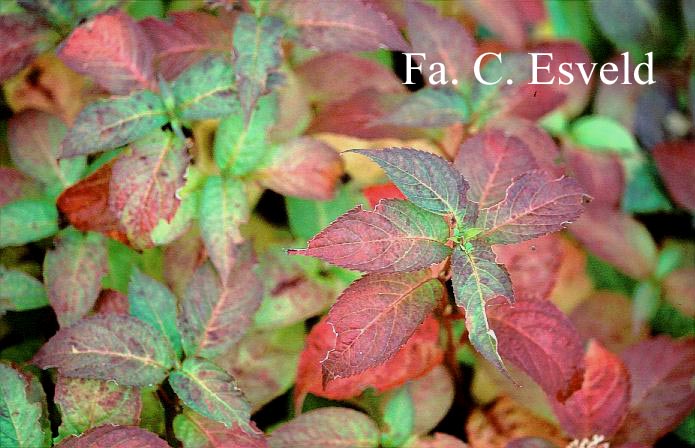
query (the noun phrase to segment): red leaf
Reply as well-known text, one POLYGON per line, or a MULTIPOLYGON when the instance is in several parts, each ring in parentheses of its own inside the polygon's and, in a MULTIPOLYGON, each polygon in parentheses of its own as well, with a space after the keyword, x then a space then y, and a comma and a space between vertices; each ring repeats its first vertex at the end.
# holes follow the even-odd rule
POLYGON ((91 77, 101 86, 113 94, 124 95, 136 90, 145 89, 155 89, 155 84, 152 63, 154 52, 152 44, 140 25, 124 12, 115 9, 96 16, 84 24, 75 29, 62 45, 58 52, 59 57, 71 68, 80 73, 91 77))
POLYGON ((120 292, 110 289, 102 290, 94 306, 94 310, 96 314, 106 314, 129 315, 129 304, 128 297, 120 292))
POLYGON ((605 153, 587 150, 569 148, 564 154, 568 167, 579 183, 592 198, 593 204, 600 204, 609 207, 618 207, 622 198, 624 186, 624 172, 619 156, 614 153, 605 153))
POLYGON ((384 13, 373 5, 362 0, 344 0, 327 7, 319 2, 312 0, 297 0, 288 3, 288 12, 294 25, 300 29, 300 42, 307 47, 328 52, 339 52, 370 51, 385 47, 397 51, 407 51, 409 47, 394 24, 384 13))
POLYGON ((423 76, 427 80, 432 72, 429 68, 433 63, 438 62, 444 64, 448 75, 448 79, 464 82, 472 71, 477 50, 475 41, 464 27, 454 19, 441 17, 434 8, 419 2, 407 2, 405 7, 408 23, 408 34, 413 46, 413 51, 426 54, 427 60, 423 64, 423 76))
POLYGON ((122 426, 104 425, 89 430, 78 436, 72 436, 57 445, 58 448, 166 448, 170 445, 156 435, 144 429, 133 426, 122 426))
POLYGON ((363 210, 361 204, 342 215, 309 241, 307 249, 289 250, 289 254, 313 256, 342 267, 367 272, 397 272, 412 271, 425 268, 441 261, 449 255, 450 250, 445 244, 449 234, 448 226, 443 218, 423 210, 409 202, 398 200, 384 200, 378 204, 374 211, 363 210))
POLYGON ((204 12, 194 11, 181 11, 168 14, 167 19, 163 20, 152 17, 148 17, 140 21, 140 25, 151 39, 156 55, 154 60, 157 71, 163 75, 165 79, 172 80, 188 68, 209 54, 221 54, 229 52, 232 46, 232 27, 221 18, 204 12))
POLYGON ((692 380, 695 375, 695 339, 691 338, 678 340, 674 340, 666 336, 660 336, 639 343, 624 351, 621 356, 629 372, 632 384, 629 413, 621 429, 613 442, 636 442, 651 445, 664 435, 676 427, 695 407, 695 391, 692 380))
POLYGON ((113 163, 108 163, 81 181, 65 190, 57 199, 57 206, 75 228, 84 231, 92 231, 99 232, 124 243, 129 243, 126 233, 116 214, 108 206, 113 163))
POLYGON ((331 327, 336 336, 336 345, 329 350, 321 364, 324 383, 358 374, 371 367, 379 366, 394 356, 409 339, 442 298, 444 293, 444 288, 440 280, 433 278, 430 270, 411 273, 381 274, 368 275, 354 282, 341 295, 328 313, 327 322, 331 327))
POLYGON ((556 235, 547 235, 538 238, 510 245, 497 245, 493 247, 497 262, 504 264, 511 278, 514 296, 517 300, 532 299, 548 299, 557 279, 563 254, 560 237, 556 235))
POLYGON ((405 195, 391 182, 390 183, 369 186, 363 189, 363 193, 372 208, 373 208, 383 199, 406 199, 405 195))
POLYGON ((563 429, 571 436, 578 439, 589 438, 595 434, 600 434, 610 439, 619 428, 627 414, 630 394, 630 382, 628 373, 620 358, 604 348, 600 343, 590 341, 584 360, 586 370, 584 380, 581 389, 576 392, 563 404, 551 400, 555 414, 558 418, 563 429))
POLYGON ((653 155, 658 168, 661 175, 671 196, 678 205, 692 211, 695 211, 695 142, 691 141, 678 141, 664 143, 656 146, 653 151, 653 155))
POLYGON ((0 50, 0 82, 4 82, 23 68, 40 52, 40 44, 49 37, 46 25, 38 19, 24 14, 5 14, 0 17, 0 40, 3 44, 0 50))
POLYGON ((307 393, 331 399, 340 400, 355 397, 371 386, 381 392, 395 388, 410 380, 423 376, 442 361, 443 353, 439 345, 439 325, 435 319, 429 317, 415 332, 406 344, 387 362, 379 366, 371 368, 360 374, 347 378, 337 379, 322 387, 321 361, 329 350, 335 347, 336 336, 332 328, 324 319, 313 327, 307 339, 305 348, 301 355, 298 366, 297 381, 295 387, 295 404, 300 408, 307 393))
POLYGON ((521 301, 513 306, 504 305, 488 307, 489 324, 497 336, 499 352, 502 358, 511 361, 532 378, 551 397, 563 402, 581 387, 583 374, 583 348, 581 339, 569 319, 549 301, 521 301))
POLYGON ((484 131, 463 142, 454 161, 454 165, 469 183, 470 187, 468 194, 469 199, 479 203, 481 208, 487 208, 504 199, 507 187, 512 184, 512 180, 528 171, 538 168, 533 155, 524 143, 515 137, 505 135, 501 130, 484 131))

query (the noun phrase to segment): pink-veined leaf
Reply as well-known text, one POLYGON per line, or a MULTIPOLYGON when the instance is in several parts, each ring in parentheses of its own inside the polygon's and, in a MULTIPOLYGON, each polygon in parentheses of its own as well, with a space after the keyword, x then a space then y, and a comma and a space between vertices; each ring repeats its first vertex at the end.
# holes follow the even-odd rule
POLYGON ((321 141, 308 137, 299 137, 278 147, 270 158, 269 164, 257 172, 262 185, 283 195, 315 200, 331 200, 335 194, 336 186, 344 172, 343 161, 334 149, 321 141))
POLYGON ((365 414, 348 408, 327 407, 310 411, 293 419, 274 430, 269 440, 269 448, 288 448, 308 446, 328 446, 338 448, 372 448, 379 445, 380 432, 374 421, 365 414))
POLYGON ((291 23, 300 29, 300 41, 304 46, 326 52, 343 52, 370 51, 385 47, 397 51, 407 51, 409 47, 392 21, 380 10, 373 4, 360 0, 347 0, 337 3, 329 8, 312 0, 300 0, 287 3, 291 23))
POLYGON ((617 208, 623 195, 624 185, 624 171, 619 156, 614 153, 600 152, 571 148, 563 152, 568 167, 581 186, 593 199, 593 203, 617 208))
POLYGON ((676 427, 695 407, 695 388, 692 383, 695 372, 695 339, 691 338, 678 340, 662 335, 636 344, 624 351, 621 356, 629 372, 631 381, 631 391, 629 412, 621 429, 615 437, 613 442, 637 442, 647 445, 651 445, 664 435, 676 427))
POLYGON ((56 383, 54 399, 61 412, 61 423, 59 434, 61 438, 71 435, 79 435, 92 428, 106 424, 115 425, 138 425, 140 421, 140 414, 142 406, 139 389, 128 386, 121 386, 112 381, 106 381, 78 378, 69 378, 59 375, 56 383))
POLYGON ((188 156, 183 142, 171 132, 156 131, 152 134, 130 145, 131 153, 118 159, 113 165, 109 201, 110 208, 118 215, 130 241, 138 248, 152 247, 151 232, 161 220, 172 221, 180 202, 176 195, 176 191, 183 186, 185 169, 188 165, 188 156))
POLYGON ((184 350, 190 356, 195 354, 209 359, 224 352, 241 339, 252 322, 253 315, 260 305, 263 292, 261 282, 255 271, 256 259, 249 244, 238 247, 238 259, 225 280, 221 279, 209 264, 204 265, 197 270, 188 287, 181 304, 180 327, 183 337, 184 350))
POLYGON ((518 242, 534 238, 563 229, 566 225, 579 217, 583 209, 583 203, 586 197, 582 189, 576 181, 570 178, 553 179, 542 171, 530 171, 519 177, 508 187, 504 200, 491 207, 480 210, 477 226, 485 229, 481 236, 488 238, 491 243, 500 243, 505 244, 518 242))
POLYGON ((444 288, 440 280, 434 278, 429 270, 410 273, 382 274, 368 275, 356 281, 345 290, 328 314, 327 322, 336 334, 336 344, 327 354, 321 364, 325 384, 337 378, 345 378, 362 372, 371 367, 377 366, 392 358, 406 342, 443 297, 444 288))
POLYGON ((59 57, 72 69, 93 79, 102 87, 114 94, 125 95, 135 90, 153 89, 155 85, 153 70, 153 63, 154 50, 152 44, 140 25, 124 12, 117 10, 112 10, 96 16, 75 29, 62 45, 58 52, 59 57))
POLYGON ((199 11, 178 11, 167 14, 167 19, 163 20, 152 17, 147 17, 140 21, 140 25, 151 39, 155 52, 154 63, 158 71, 168 80, 173 80, 181 73, 204 57, 209 54, 223 54, 229 52, 232 47, 232 31, 230 26, 226 24, 223 18, 199 11))
POLYGON ((457 305, 465 310, 466 324, 470 341, 477 350, 501 372, 508 376, 507 370, 499 354, 498 339, 488 320, 488 302, 498 297, 505 297, 511 304, 514 300, 511 281, 505 268, 497 263, 491 247, 479 241, 474 241, 463 248, 458 246, 454 251, 451 259, 452 283, 457 305))
POLYGON ((653 155, 658 168, 664 182, 671 196, 678 205, 692 211, 695 210, 695 162, 695 144, 691 141, 677 141, 664 143, 656 146, 653 151, 653 155))
POLYGON ((57 448, 168 448, 169 446, 165 441, 154 434, 144 429, 133 426, 118 426, 106 424, 90 430, 78 436, 73 436, 56 445, 57 448))
POLYGON ((61 327, 68 327, 76 322, 91 310, 96 301, 101 289, 101 280, 107 274, 108 266, 107 254, 103 239, 99 235, 74 232, 66 235, 59 239, 58 244, 55 250, 47 252, 44 262, 44 278, 49 300, 61 327))
POLYGON ((186 448, 268 448, 266 439, 262 432, 256 428, 253 422, 251 422, 251 430, 244 430, 238 425, 228 427, 223 424, 204 417, 188 409, 184 409, 183 413, 176 416, 173 423, 173 427, 177 438, 181 441, 186 448))
POLYGON ((416 205, 427 210, 441 215, 454 214, 458 223, 473 222, 477 214, 477 207, 470 203, 466 196, 468 184, 461 174, 447 161, 440 157, 430 153, 407 148, 388 148, 381 150, 353 150, 353 152, 367 156, 377 163, 402 192, 416 205))
POLYGON ((173 351, 169 343, 150 326, 131 316, 108 315, 85 318, 69 327, 62 329, 47 342, 34 357, 32 362, 42 368, 57 367, 59 373, 69 377, 83 377, 107 380, 113 380, 122 385, 142 386, 158 384, 163 380, 175 361, 173 351))
POLYGON ((243 430, 252 430, 250 424, 250 408, 236 382, 230 375, 221 368, 209 361, 198 358, 186 358, 179 369, 174 370, 169 377, 169 383, 183 403, 202 415, 230 427, 238 424, 243 430))
POLYGON ((331 399, 340 400, 357 396, 370 387, 382 392, 398 387, 410 380, 422 377, 442 361, 443 353, 439 343, 439 325, 435 319, 429 317, 417 329, 405 345, 387 362, 379 366, 371 368, 360 374, 345 378, 336 379, 323 386, 321 361, 325 358, 327 352, 335 347, 336 336, 332 328, 324 319, 313 327, 308 337, 298 365, 296 386, 294 391, 295 405, 299 410, 307 393, 331 399))
POLYGON ((589 344, 584 358, 585 374, 582 387, 562 404, 552 400, 553 409, 563 428, 568 434, 577 439, 589 438, 595 434, 600 434, 610 439, 619 428, 627 414, 630 395, 630 381, 628 373, 620 358, 606 349, 599 343, 593 340, 589 344))
POLYGON ((539 384, 545 393, 561 402, 565 402, 573 393, 581 387, 584 373, 583 360, 584 353, 581 338, 569 319, 548 300, 518 301, 514 306, 502 305, 490 307, 487 312, 490 325, 497 336, 500 356, 504 359, 512 362, 539 384))
MULTIPOLYGON (((432 73, 430 66, 436 62, 444 64, 449 81, 455 79, 460 83, 465 83, 473 68, 477 50, 475 41, 464 27, 454 19, 440 16, 435 9, 428 5, 420 2, 408 2, 405 7, 407 19, 407 27, 409 39, 415 53, 425 53, 427 59, 422 63, 423 69, 423 77, 427 80, 432 73)), ((413 59, 419 63, 421 59, 413 59)))
POLYGON ((50 31, 40 19, 24 14, 3 14, 0 18, 0 40, 4 43, 0 51, 0 82, 4 82, 25 67, 50 41, 50 31))
POLYGON ((406 201, 398 200, 382 200, 373 211, 363 210, 361 205, 347 212, 309 241, 307 249, 289 251, 290 254, 297 254, 317 257, 339 266, 364 272, 393 272, 412 271, 428 267, 441 261, 449 255, 450 249, 445 245, 449 235, 449 228, 442 217, 421 209, 406 201))
POLYGON ((538 168, 533 155, 524 143, 515 137, 506 135, 502 131, 494 130, 477 134, 463 142, 454 161, 454 165, 463 175, 469 184, 468 197, 479 204, 479 208, 487 208, 503 200, 507 189, 514 179, 527 172, 538 168))

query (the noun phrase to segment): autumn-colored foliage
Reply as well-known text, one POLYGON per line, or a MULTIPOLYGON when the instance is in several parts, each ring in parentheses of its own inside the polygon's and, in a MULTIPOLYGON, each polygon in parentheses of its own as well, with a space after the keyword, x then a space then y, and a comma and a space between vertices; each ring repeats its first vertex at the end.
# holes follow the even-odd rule
POLYGON ((695 12, 691 1, 429 0, 0 0, 0 80, 3 92, 0 156, 0 447, 127 448, 394 448, 665 447, 695 445, 695 209, 695 12))

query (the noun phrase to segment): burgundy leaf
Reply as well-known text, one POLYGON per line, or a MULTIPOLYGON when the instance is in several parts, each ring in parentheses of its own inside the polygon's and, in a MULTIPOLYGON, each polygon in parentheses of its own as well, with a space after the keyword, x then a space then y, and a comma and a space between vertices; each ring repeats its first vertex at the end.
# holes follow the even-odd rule
POLYGON ((95 234, 84 235, 76 232, 63 236, 59 241, 55 250, 47 252, 44 263, 44 278, 49 300, 61 327, 68 327, 76 322, 91 310, 96 301, 101 289, 101 280, 107 274, 108 266, 107 252, 102 238, 95 234))
POLYGON ((631 395, 628 415, 621 429, 614 439, 615 442, 636 442, 651 445, 664 435, 676 427, 695 407, 695 391, 692 380, 695 375, 695 339, 691 338, 678 340, 663 335, 639 343, 625 350, 621 356, 629 372, 631 380, 631 395))
POLYGON ((570 148, 564 152, 568 167, 579 183, 592 198, 594 204, 600 204, 609 207, 618 207, 622 198, 624 187, 624 171, 618 154, 570 148))
POLYGON ((72 436, 55 446, 58 448, 168 448, 169 446, 165 441, 154 434, 144 429, 133 426, 125 426, 103 425, 88 431, 78 436, 72 436))
POLYGON ((356 281, 345 290, 328 314, 327 322, 332 328, 336 335, 335 347, 329 350, 322 364, 324 383, 358 374, 371 367, 377 366, 392 358, 406 342, 443 297, 444 289, 440 280, 433 278, 430 270, 412 273, 382 274, 368 275, 356 281))
POLYGON ((578 439, 589 438, 595 434, 600 434, 610 439, 619 428, 627 414, 630 394, 630 381, 628 373, 620 358, 604 348, 601 344, 592 340, 589 344, 584 358, 585 370, 584 380, 581 388, 562 404, 551 400, 555 414, 558 418, 563 429, 571 436, 578 439))
POLYGON ((479 211, 478 226, 485 229, 482 235, 489 238, 490 242, 507 244, 534 238, 560 230, 579 217, 583 209, 582 205, 585 198, 584 192, 575 180, 568 178, 552 179, 542 171, 530 171, 516 179, 508 188, 504 200, 493 206, 479 211))
POLYGON ((570 320, 549 301, 521 301, 513 306, 503 305, 490 307, 487 312, 490 325, 497 335, 499 352, 503 359, 511 361, 538 383, 547 394, 564 403, 573 393, 581 387, 584 372, 583 363, 583 348, 581 339, 570 320))
MULTIPOLYGON (((409 39, 413 46, 413 51, 419 53, 425 53, 427 58, 423 64, 423 78, 428 79, 432 72, 430 65, 437 62, 444 64, 449 79, 455 79, 459 82, 465 82, 473 68, 477 50, 475 41, 464 27, 454 19, 441 17, 433 7, 419 2, 407 2, 406 9, 409 39)), ((418 64, 421 59, 413 58, 418 64)))
POLYGON ((131 242, 138 248, 147 248, 153 245, 150 234, 161 220, 170 221, 174 216, 180 202, 176 195, 177 190, 184 184, 183 176, 188 164, 188 157, 183 142, 171 132, 154 131, 156 132, 130 145, 131 153, 118 159, 113 166, 110 184, 109 206, 118 216, 131 242))
POLYGON ((519 139, 505 135, 502 131, 495 130, 480 133, 465 141, 461 146, 454 162, 454 166, 461 172, 470 185, 468 197, 479 204, 480 208, 487 208, 504 199, 506 190, 514 179, 527 172, 538 168, 533 155, 524 143, 519 139))
POLYGON ((382 200, 373 211, 363 210, 360 205, 344 214, 309 241, 307 249, 289 251, 290 254, 298 254, 317 257, 339 266, 364 272, 388 272, 411 271, 428 267, 443 260, 451 251, 445 244, 449 236, 449 229, 445 221, 439 216, 418 208, 406 201, 396 200, 382 200))
POLYGON ((409 47, 392 21, 381 11, 371 4, 362 0, 346 0, 332 4, 330 8, 313 0, 297 0, 287 4, 288 10, 292 23, 300 29, 300 42, 307 47, 328 52, 337 52, 370 51, 385 47, 397 51, 407 51, 409 47))
POLYGON ((528 120, 517 118, 510 118, 503 120, 495 120, 489 123, 486 129, 491 130, 502 130, 507 136, 519 138, 532 153, 540 169, 554 176, 559 176, 563 174, 563 170, 557 162, 560 157, 560 153, 553 139, 548 133, 535 123, 528 120))
POLYGON ((695 144, 691 141, 677 141, 660 144, 656 146, 653 151, 654 158, 661 175, 671 196, 678 205, 692 211, 695 210, 695 144))
POLYGON ((0 18, 0 39, 3 43, 0 53, 0 82, 4 82, 25 67, 41 50, 41 44, 50 37, 48 28, 40 19, 24 14, 3 14, 0 18))
POLYGON ((80 73, 93 78, 101 86, 113 94, 124 95, 139 89, 153 89, 155 85, 152 62, 154 53, 152 44, 140 25, 124 12, 115 9, 96 16, 73 31, 59 50, 58 55, 69 67, 80 73))

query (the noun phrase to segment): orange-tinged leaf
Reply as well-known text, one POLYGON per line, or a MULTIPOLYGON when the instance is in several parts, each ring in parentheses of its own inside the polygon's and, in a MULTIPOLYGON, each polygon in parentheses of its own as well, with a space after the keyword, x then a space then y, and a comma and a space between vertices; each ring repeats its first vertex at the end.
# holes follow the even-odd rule
POLYGON ((363 193, 372 208, 373 208, 383 199, 406 199, 405 195, 391 182, 390 183, 369 186, 363 189, 363 193))

